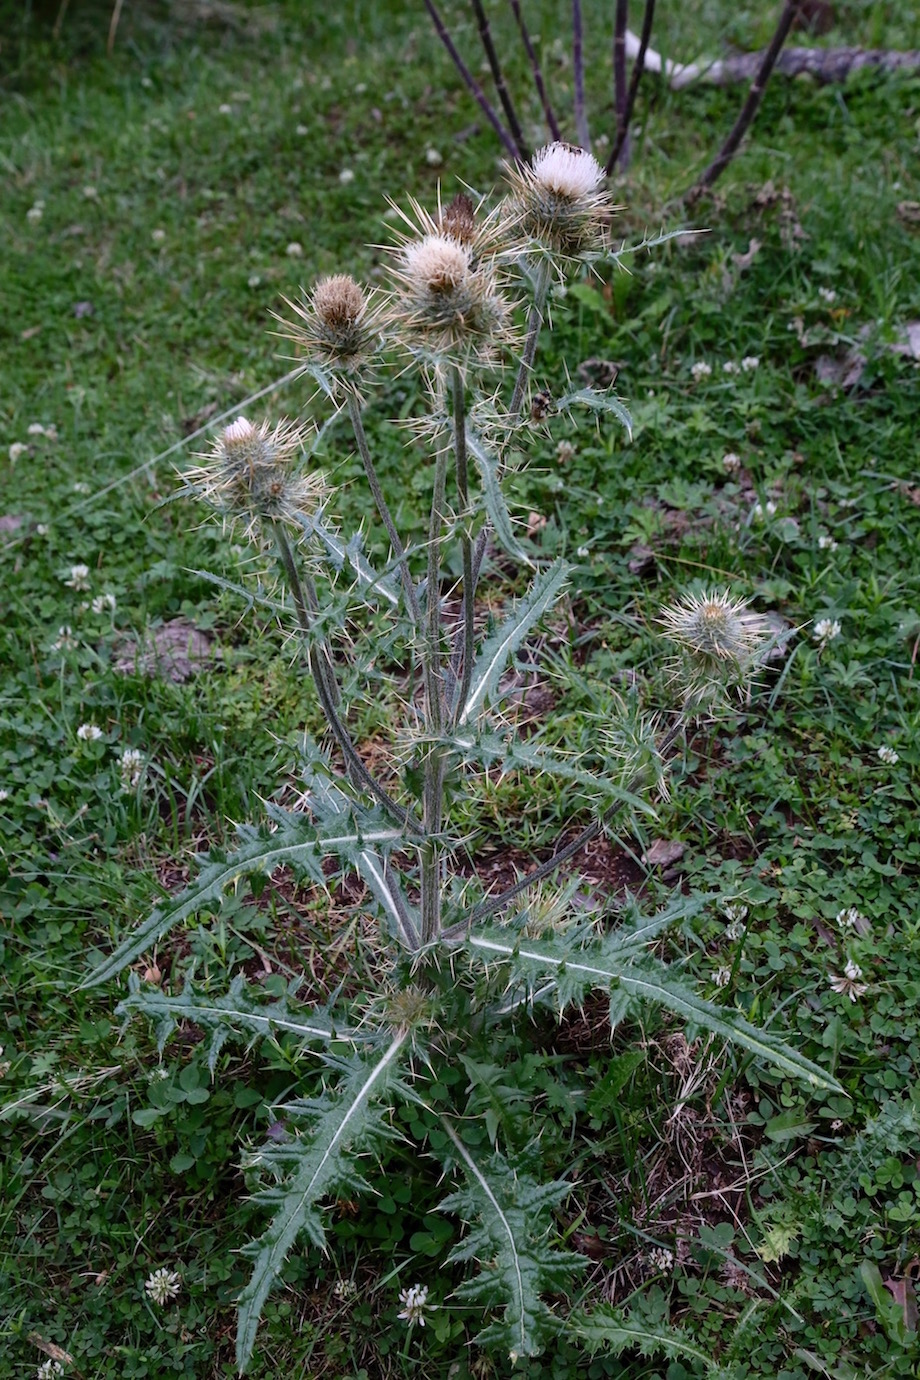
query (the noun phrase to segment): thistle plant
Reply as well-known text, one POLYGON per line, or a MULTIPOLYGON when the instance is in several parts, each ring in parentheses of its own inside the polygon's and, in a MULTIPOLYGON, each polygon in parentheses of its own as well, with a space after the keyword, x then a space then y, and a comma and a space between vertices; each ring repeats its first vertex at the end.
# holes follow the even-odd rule
MULTIPOLYGON (((605 738, 610 770, 599 773, 514 732, 502 712, 502 678, 524 640, 557 601, 573 573, 562 559, 545 564, 519 540, 504 497, 516 474, 512 458, 531 443, 528 397, 550 282, 601 258, 612 261, 601 169, 587 152, 554 143, 512 174, 509 193, 490 216, 463 194, 431 215, 415 205, 393 254, 389 291, 374 297, 346 274, 324 279, 293 304, 282 328, 334 410, 330 424, 348 426, 392 555, 387 569, 372 569, 358 535, 342 536, 329 516, 336 497, 314 461, 318 433, 291 423, 237 421, 222 431, 185 486, 274 560, 282 591, 271 607, 300 644, 328 729, 327 739, 303 746, 301 799, 295 808, 269 803, 263 824, 242 827, 235 852, 204 855, 197 878, 154 911, 88 978, 90 984, 112 979, 204 907, 219 908, 226 889, 284 866, 324 889, 334 868, 357 875, 367 888, 362 907, 379 921, 378 963, 366 989, 316 1007, 293 979, 284 996, 268 1002, 238 973, 220 993, 188 980, 169 992, 131 975, 121 1014, 141 1013, 157 1022, 161 1049, 181 1021, 209 1031, 212 1073, 226 1039, 285 1042, 300 1071, 298 1092, 275 1111, 286 1131, 246 1156, 268 1219, 263 1234, 244 1249, 253 1269, 239 1300, 238 1363, 242 1373, 252 1355, 261 1311, 295 1241, 325 1247, 322 1201, 364 1190, 363 1161, 395 1155, 394 1106, 409 1103, 432 1131, 421 1148, 447 1186, 442 1206, 465 1230, 443 1263, 458 1282, 454 1297, 487 1314, 479 1340, 513 1358, 536 1355, 563 1326, 588 1349, 654 1345, 698 1355, 675 1331, 651 1337, 608 1306, 551 1307, 546 1297, 569 1293, 585 1261, 556 1244, 554 1211, 571 1190, 563 1178, 545 1176, 539 1134, 504 1137, 496 1123, 489 1148, 469 1132, 468 1104, 439 1074, 460 1061, 492 1061, 503 1026, 524 1033, 541 1012, 559 1014, 597 989, 609 996, 611 1028, 650 1002, 815 1088, 838 1088, 834 1079, 776 1036, 702 996, 651 949, 672 925, 690 922, 712 898, 677 894, 651 914, 635 898, 576 907, 565 867, 601 832, 614 832, 667 794, 667 759, 684 726, 732 680, 746 682, 768 640, 765 622, 726 592, 687 597, 661 617, 680 650, 680 693, 666 733, 649 713, 612 727, 605 738), (557 774, 590 815, 582 830, 502 890, 490 892, 475 876, 473 843, 458 826, 453 803, 485 768, 557 774), (420 372, 430 409, 417 428, 430 453, 430 508, 425 543, 410 546, 397 529, 363 420, 384 368, 407 368, 420 372), (403 768, 382 777, 368 766, 352 736, 345 692, 348 651, 329 632, 366 608, 387 622, 387 647, 401 640, 399 689, 408 708, 399 736, 403 768), (476 617, 477 589, 494 543, 533 575, 505 616, 483 627, 476 617), (444 574, 452 551, 462 576, 455 592, 444 574)), ((556 402, 629 418, 615 396, 584 389, 556 402)), ((401 1293, 402 1317, 420 1324, 436 1302, 422 1284, 401 1293)))

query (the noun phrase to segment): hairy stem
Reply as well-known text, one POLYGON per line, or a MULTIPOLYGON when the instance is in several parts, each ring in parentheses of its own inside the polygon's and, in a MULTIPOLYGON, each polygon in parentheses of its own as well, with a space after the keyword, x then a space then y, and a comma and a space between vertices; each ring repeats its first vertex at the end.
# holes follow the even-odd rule
POLYGON ((405 551, 391 515, 372 460, 358 400, 353 394, 348 393, 346 406, 373 499, 384 526, 399 569, 406 601, 412 620, 418 629, 422 629, 422 615, 416 590, 411 576, 405 551))
POLYGON ((552 138, 558 141, 561 137, 560 128, 547 94, 540 64, 522 16, 519 0, 510 0, 511 5, 531 67, 534 82, 552 138))
MULTIPOLYGON (((646 0, 640 37, 640 44, 631 75, 624 116, 621 124, 618 110, 617 119, 617 136, 604 170, 608 176, 616 166, 627 141, 639 85, 645 68, 645 61, 650 41, 655 9, 655 0, 646 0)), ((625 30, 624 32, 624 52, 625 50, 625 30)))
POLYGON ((720 177, 733 158, 760 105, 766 86, 793 23, 804 0, 786 0, 778 25, 734 125, 718 154, 704 171, 686 197, 687 202, 693 202, 720 177))
POLYGON ((440 569, 442 535, 446 503, 446 479, 450 450, 446 446, 436 454, 428 540, 428 559, 426 589, 426 633, 423 651, 426 690, 425 719, 426 752, 424 764, 423 800, 423 825, 427 838, 422 851, 420 871, 422 942, 429 943, 438 936, 440 929, 441 877, 441 852, 437 838, 441 830, 443 814, 444 752, 440 742, 446 723, 446 704, 441 659, 440 569))
POLYGON ((474 97, 513 160, 518 161, 518 152, 513 139, 504 126, 479 85, 467 67, 459 53, 435 5, 432 0, 425 0, 425 4, 438 35, 466 86, 474 97))
POLYGON ((367 769, 359 756, 347 728, 338 714, 339 693, 330 651, 325 641, 315 639, 313 621, 316 602, 312 586, 307 593, 301 580, 287 534, 281 524, 275 523, 272 528, 279 557, 291 594, 300 627, 305 639, 308 661, 324 716, 345 760, 348 775, 355 785, 363 787, 404 827, 417 835, 424 834, 424 827, 410 812, 393 800, 367 769))
POLYGON ((574 101, 574 114, 577 137, 582 148, 589 153, 591 148, 584 89, 583 32, 581 5, 580 0, 572 0, 573 67, 574 101))
POLYGON ((460 712, 468 694, 474 658, 475 624, 475 607, 472 541, 467 523, 469 514, 468 467, 466 437, 466 415, 464 382, 460 371, 455 365, 452 374, 454 446, 456 465, 456 477, 461 526, 460 533, 463 579, 461 620, 454 655, 459 657, 461 671, 459 693, 456 700, 456 713, 460 712))
POLYGON ((530 156, 521 128, 492 39, 490 27, 481 0, 471 0, 476 17, 480 39, 488 61, 498 95, 507 120, 510 131, 516 145, 518 160, 525 161, 530 156))

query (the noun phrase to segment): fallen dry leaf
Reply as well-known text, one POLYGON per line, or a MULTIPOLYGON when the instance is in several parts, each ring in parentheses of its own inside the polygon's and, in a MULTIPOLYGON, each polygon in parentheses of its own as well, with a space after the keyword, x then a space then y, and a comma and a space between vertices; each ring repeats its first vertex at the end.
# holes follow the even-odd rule
POLYGON ((681 859, 685 851, 685 844, 677 840, 669 840, 659 839, 654 841, 650 847, 642 856, 642 860, 647 866, 666 867, 681 859))

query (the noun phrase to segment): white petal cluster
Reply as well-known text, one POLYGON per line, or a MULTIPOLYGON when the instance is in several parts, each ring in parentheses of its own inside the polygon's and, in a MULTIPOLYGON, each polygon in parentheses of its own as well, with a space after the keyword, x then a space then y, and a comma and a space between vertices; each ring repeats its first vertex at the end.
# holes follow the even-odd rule
POLYGON ((164 1267, 160 1267, 149 1276, 144 1287, 149 1298, 160 1307, 164 1306, 173 1300, 179 1293, 181 1289, 181 1280, 179 1274, 164 1267))

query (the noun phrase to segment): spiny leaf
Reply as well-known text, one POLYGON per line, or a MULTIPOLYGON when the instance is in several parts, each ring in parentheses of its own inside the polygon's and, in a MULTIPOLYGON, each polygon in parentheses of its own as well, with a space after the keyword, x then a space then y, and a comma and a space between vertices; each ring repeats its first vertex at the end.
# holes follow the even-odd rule
MULTIPOLYGON (((214 997, 196 992, 191 982, 187 982, 181 995, 168 996, 157 989, 141 983, 133 972, 129 978, 131 994, 116 1007, 116 1016, 127 1016, 136 1013, 158 1021, 158 1043, 161 1053, 169 1036, 180 1022, 188 1021, 214 1032, 209 1058, 209 1067, 213 1073, 221 1037, 234 1032, 252 1038, 286 1032, 311 1042, 327 1043, 331 1041, 374 1038, 372 1033, 358 1035, 348 1030, 336 1028, 325 1010, 291 1011, 288 996, 271 1003, 254 1003, 247 994, 247 984, 243 974, 234 978, 225 995, 214 997)), ((289 997, 294 997, 293 984, 289 997)))
POLYGON ((457 1213, 471 1224, 466 1236, 449 1254, 448 1263, 478 1260, 489 1264, 479 1275, 459 1286, 458 1297, 490 1306, 504 1306, 503 1318, 480 1333, 477 1340, 485 1344, 504 1344, 512 1358, 537 1355, 559 1325, 540 1296, 544 1292, 564 1290, 573 1272, 585 1265, 583 1258, 570 1252, 551 1249, 545 1239, 552 1226, 551 1211, 568 1192, 570 1186, 560 1181, 542 1185, 516 1168, 498 1152, 481 1159, 472 1154, 448 1121, 441 1122, 456 1151, 466 1179, 466 1186, 443 1201, 438 1210, 457 1213))
POLYGON ((562 588, 570 568, 564 560, 558 560, 536 576, 527 594, 520 599, 504 622, 482 647, 473 668, 468 696, 457 718, 458 727, 468 723, 482 711, 489 695, 495 688, 509 658, 517 649, 527 633, 552 605, 562 588))
MULTIPOLYGON (((679 916, 677 911, 669 910, 608 935, 594 944, 581 947, 576 940, 530 941, 498 929, 475 931, 466 938, 466 946, 483 959, 510 959, 513 974, 534 988, 551 973, 565 1001, 572 1001, 591 988, 619 988, 630 997, 654 1001, 709 1032, 745 1048, 785 1072, 818 1088, 841 1092, 839 1082, 773 1034, 750 1025, 741 1015, 701 998, 690 984, 645 952, 645 944, 679 916)), ((693 906, 709 898, 688 898, 686 905, 693 906)))
POLYGON ((340 572, 348 562, 357 578, 358 585, 365 594, 379 594, 394 607, 399 604, 399 596, 388 575, 377 575, 363 554, 360 534, 354 534, 345 544, 322 520, 320 514, 308 515, 301 514, 300 519, 306 535, 315 537, 324 549, 330 564, 336 572, 340 572))
POLYGON ((617 1356, 628 1348, 646 1356, 664 1353, 668 1357, 685 1357, 701 1363, 711 1370, 713 1365, 712 1358, 703 1350, 697 1346, 680 1330, 662 1323, 647 1322, 635 1315, 626 1314, 611 1305, 601 1304, 588 1311, 578 1310, 571 1314, 567 1322, 567 1331, 573 1334, 593 1352, 603 1349, 617 1356))
POLYGON ((650 803, 622 788, 608 778, 601 777, 579 766, 576 760, 568 760, 529 742, 518 741, 512 735, 504 736, 494 731, 477 734, 456 734, 445 740, 468 761, 474 761, 488 767, 499 765, 504 771, 527 770, 542 772, 576 782, 603 800, 616 800, 638 812, 653 816, 657 813, 650 803))
POLYGON ((510 515, 501 488, 498 476, 499 464, 498 458, 491 453, 480 436, 468 425, 466 431, 467 449, 476 462, 481 479, 483 502, 497 539, 502 548, 515 559, 531 567, 535 564, 515 536, 510 515))
POLYGON ((556 404, 558 409, 562 410, 574 404, 586 406, 595 411, 605 411, 613 413, 622 423, 631 439, 632 435, 632 418, 626 407, 611 392, 604 392, 587 387, 575 391, 562 397, 556 404))
POLYGON ((259 1191, 255 1199, 275 1209, 270 1225, 260 1238, 243 1249, 254 1261, 253 1274, 240 1296, 237 1341, 237 1365, 242 1375, 252 1354, 258 1324, 266 1298, 298 1236, 304 1232, 315 1245, 323 1249, 326 1237, 315 1203, 337 1189, 356 1191, 363 1183, 353 1163, 354 1156, 393 1134, 384 1118, 384 1097, 395 1081, 394 1065, 409 1036, 401 1031, 374 1060, 359 1056, 331 1061, 344 1074, 338 1084, 320 1097, 300 1100, 278 1110, 286 1116, 308 1121, 309 1129, 287 1143, 267 1145, 252 1158, 249 1164, 266 1168, 281 1177, 280 1185, 259 1191))
POLYGON ((279 865, 287 864, 303 871, 320 886, 326 883, 319 860, 325 854, 333 853, 352 861, 369 843, 398 844, 403 835, 380 815, 365 813, 366 828, 360 828, 345 820, 335 829, 318 830, 303 816, 272 810, 275 832, 241 826, 238 832, 245 842, 228 858, 219 853, 202 855, 199 876, 180 893, 155 909, 145 922, 118 946, 113 953, 92 971, 80 987, 85 988, 97 985, 114 976, 172 929, 208 903, 218 902, 226 888, 242 876, 260 873, 270 876, 279 865))

